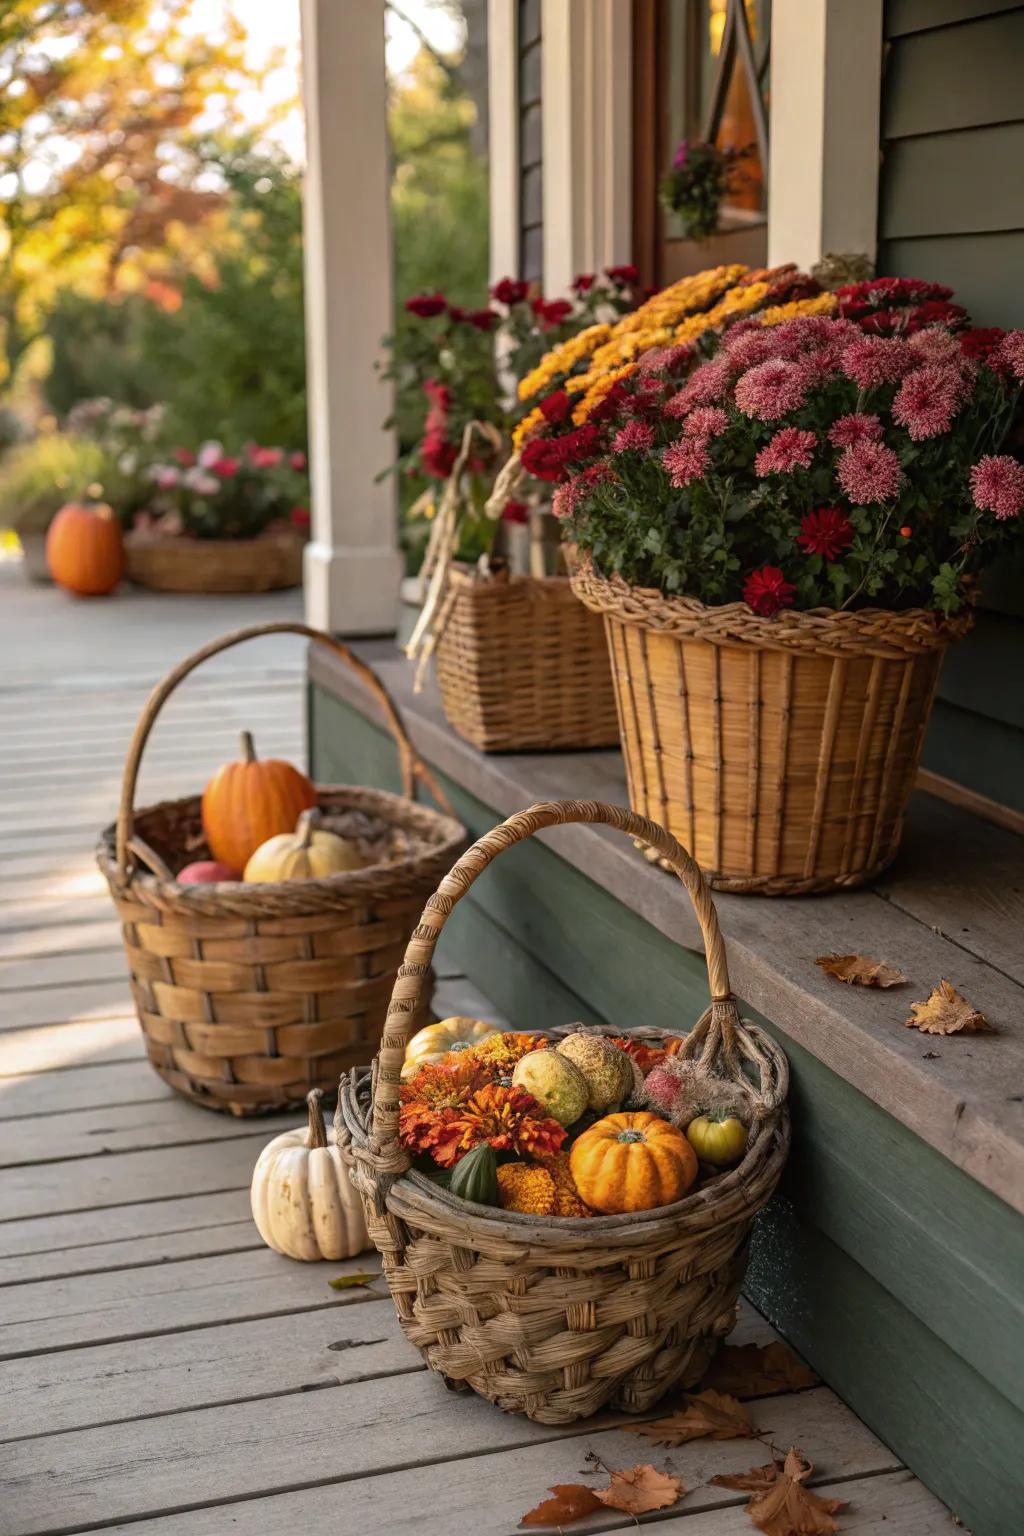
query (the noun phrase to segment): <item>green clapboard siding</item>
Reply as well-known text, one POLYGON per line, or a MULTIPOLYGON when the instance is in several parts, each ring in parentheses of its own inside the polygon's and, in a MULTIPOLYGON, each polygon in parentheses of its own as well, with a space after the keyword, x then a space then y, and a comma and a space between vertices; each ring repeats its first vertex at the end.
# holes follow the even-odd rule
MULTIPOLYGON (((837 1390, 981 1536, 1006 1536, 1015 1529, 1024 1375, 1021 1276, 1024 1271, 1024 1224, 1011 1210, 787 1038, 783 1030, 764 1020, 789 1052, 793 1073, 794 1142, 784 1198, 760 1225, 749 1287, 751 1296, 837 1390)), ((502 1013, 526 1029, 577 1020, 686 1029, 708 999, 703 957, 672 942, 540 842, 528 841, 497 859, 456 910, 442 940, 444 958, 457 963, 502 1013)), ((311 747, 316 777, 397 787, 393 750, 381 730, 321 688, 314 688, 311 703, 311 747)), ((444 789, 473 836, 493 826, 498 814, 446 778, 444 789)))
MULTIPOLYGON (((1024 328, 1024 21, 1024 4, 979 3, 975 0, 885 0, 887 50, 882 91, 882 161, 879 198, 879 272, 920 277, 948 284, 977 324, 1024 328)), ((924 766, 1012 809, 1024 810, 1024 624, 1020 601, 1021 581, 998 581, 986 581, 986 607, 974 634, 947 657, 924 750, 924 766)))

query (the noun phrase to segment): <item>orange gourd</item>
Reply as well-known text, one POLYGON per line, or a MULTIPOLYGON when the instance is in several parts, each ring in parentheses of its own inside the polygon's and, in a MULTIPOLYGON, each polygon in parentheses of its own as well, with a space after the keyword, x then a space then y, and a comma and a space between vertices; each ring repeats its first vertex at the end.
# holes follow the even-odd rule
POLYGON ((58 512, 49 527, 46 543, 46 558, 50 575, 57 585, 77 595, 86 596, 107 595, 119 584, 124 572, 124 553, 121 527, 112 509, 106 504, 89 505, 69 503, 58 512))
POLYGON ((570 1168, 581 1198, 593 1209, 608 1214, 643 1211, 667 1205, 681 1199, 698 1175, 698 1160, 684 1133, 651 1112, 624 1113, 606 1116, 580 1135, 570 1151, 570 1168))
POLYGON ((253 853, 270 838, 293 830, 301 813, 317 804, 316 788, 307 777, 289 763, 279 759, 257 760, 250 732, 243 732, 241 740, 242 760, 221 766, 207 786, 202 797, 202 820, 207 842, 214 859, 235 869, 244 869, 253 853))

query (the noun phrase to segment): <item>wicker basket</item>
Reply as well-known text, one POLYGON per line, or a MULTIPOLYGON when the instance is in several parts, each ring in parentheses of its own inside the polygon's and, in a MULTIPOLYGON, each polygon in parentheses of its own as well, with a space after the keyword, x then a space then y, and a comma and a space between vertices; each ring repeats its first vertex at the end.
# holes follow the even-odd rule
POLYGON ((618 727, 608 655, 600 622, 574 601, 568 577, 513 576, 504 580, 480 580, 464 570, 452 569, 436 650, 438 681, 445 715, 455 730, 482 752, 604 747, 618 743, 618 727))
POLYGON ((414 802, 415 781, 421 780, 447 812, 443 797, 411 745, 394 705, 372 670, 337 641, 299 623, 279 622, 247 628, 210 643, 175 667, 154 690, 138 722, 127 757, 118 820, 103 832, 97 855, 120 916, 136 1006, 150 1060, 158 1073, 179 1092, 201 1104, 243 1116, 300 1104, 314 1086, 333 1091, 340 1071, 369 1060, 379 1042, 387 1002, 407 933, 426 897, 465 841, 464 829, 451 817, 414 802), (179 682, 204 660, 244 640, 282 631, 300 634, 331 647, 359 674, 379 703, 399 749, 405 797, 360 787, 320 787, 318 793, 325 826, 355 838, 370 861, 364 868, 322 879, 263 884, 178 885, 169 870, 206 855, 199 796, 166 803, 135 813, 133 803, 142 751, 160 710, 179 682))
POLYGON ((342 1086, 336 1123, 342 1154, 364 1201, 369 1235, 378 1248, 404 1333, 420 1350, 427 1364, 456 1386, 472 1388, 503 1408, 551 1425, 571 1422, 609 1404, 633 1413, 647 1411, 668 1389, 696 1382, 734 1320, 752 1218, 773 1192, 788 1150, 787 1062, 779 1048, 754 1024, 741 1024, 730 990, 725 952, 712 900, 698 866, 668 832, 629 811, 591 801, 535 805, 490 831, 461 857, 428 902, 399 971, 372 1080, 372 1105, 367 1102, 356 1073, 342 1086), (413 1170, 397 1138, 401 1065, 438 937, 454 905, 497 855, 542 828, 574 822, 603 823, 650 842, 675 869, 691 897, 704 937, 713 1002, 685 1040, 681 1054, 698 1057, 741 1085, 751 1102, 751 1134, 742 1163, 670 1206, 639 1214, 583 1219, 529 1216, 461 1201, 413 1170))
POLYGON ((293 587, 301 584, 304 542, 293 536, 230 540, 196 540, 180 538, 147 539, 131 533, 125 538, 126 578, 137 584, 153 590, 187 593, 252 593, 293 587))
POLYGON ((858 885, 873 878, 891 862, 897 851, 945 649, 969 628, 969 617, 944 620, 926 609, 787 612, 763 619, 742 603, 711 607, 604 578, 585 565, 572 576, 575 593, 594 614, 604 614, 617 696, 631 805, 664 825, 691 849, 716 889, 767 894, 802 894, 858 885))

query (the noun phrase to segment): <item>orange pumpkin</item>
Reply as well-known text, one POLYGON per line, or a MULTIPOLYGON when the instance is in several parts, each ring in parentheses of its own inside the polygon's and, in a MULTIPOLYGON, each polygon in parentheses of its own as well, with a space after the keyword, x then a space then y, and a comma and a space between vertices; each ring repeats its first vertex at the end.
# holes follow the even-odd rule
POLYGON ((607 1116, 582 1133, 571 1148, 569 1165, 581 1198, 593 1209, 610 1214, 644 1211, 673 1203, 683 1197, 698 1175, 698 1160, 684 1133, 661 1118, 648 1112, 625 1112, 607 1116))
POLYGON ((124 572, 124 553, 121 527, 112 509, 106 504, 89 505, 69 503, 61 509, 51 523, 46 539, 46 556, 49 572, 55 583, 74 594, 84 596, 107 595, 119 584, 124 572))
POLYGON ((250 732, 243 732, 241 740, 242 760, 222 766, 207 785, 202 798, 202 820, 206 839, 214 859, 235 869, 244 869, 253 853, 270 838, 293 830, 301 813, 317 804, 316 788, 307 777, 289 763, 279 759, 257 760, 250 732))

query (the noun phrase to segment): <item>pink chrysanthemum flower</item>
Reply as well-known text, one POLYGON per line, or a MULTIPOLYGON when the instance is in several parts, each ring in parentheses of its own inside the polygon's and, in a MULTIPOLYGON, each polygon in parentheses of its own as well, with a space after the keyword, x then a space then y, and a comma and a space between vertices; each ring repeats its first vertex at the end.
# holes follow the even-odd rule
POLYGON ((671 416, 683 416, 692 406, 714 404, 721 400, 728 388, 729 378, 728 370, 722 361, 715 359, 699 366, 681 390, 666 403, 665 412, 671 416))
POLYGON ((896 498, 903 478, 897 454, 881 443, 868 441, 855 444, 844 451, 837 467, 837 478, 844 492, 851 502, 858 505, 883 502, 896 498))
POLYGON ((599 462, 591 465, 557 486, 552 499, 552 511, 555 516, 563 519, 573 516, 580 502, 594 486, 615 479, 615 474, 608 465, 599 462))
POLYGON ((796 362, 781 358, 767 360, 751 368, 737 380, 735 388, 736 404, 746 415, 767 421, 775 420, 798 408, 804 401, 807 385, 796 362))
POLYGON ((707 439, 719 436, 728 427, 728 417, 726 411, 720 407, 712 406, 704 406, 693 409, 684 420, 683 432, 687 436, 707 439))
POLYGON ((834 446, 840 448, 848 448, 858 443, 882 440, 883 432, 882 424, 878 416, 870 414, 852 413, 837 419, 829 430, 828 435, 829 442, 834 446))
POLYGON ((707 469, 709 460, 706 438, 686 437, 665 449, 662 455, 662 462, 669 473, 670 483, 674 488, 683 488, 694 480, 702 478, 707 469))
POLYGON ((924 361, 935 364, 949 364, 958 363, 962 355, 962 351, 958 337, 941 326, 929 326, 909 336, 907 345, 924 361))
POLYGON ((964 385, 960 372, 938 365, 928 365, 916 369, 903 380, 893 402, 892 413, 894 420, 906 428, 912 440, 919 441, 937 436, 948 431, 961 403, 964 385))
POLYGON ((973 503, 980 510, 993 512, 998 520, 1007 520, 1018 516, 1024 506, 1024 466, 1008 455, 992 456, 984 456, 970 471, 970 481, 973 503))
POLYGON ((692 357, 693 347, 687 344, 678 344, 673 346, 656 348, 642 355, 637 364, 638 372, 644 374, 670 372, 677 370, 692 357))
POLYGON ((797 360, 802 376, 809 385, 815 385, 822 382, 839 370, 839 358, 835 349, 829 346, 821 346, 801 355, 797 360))
POLYGON ((863 389, 899 382, 920 361, 905 342, 897 338, 865 337, 854 342, 843 351, 841 363, 843 371, 863 389))
POLYGON ((796 468, 809 468, 817 442, 816 433, 788 427, 778 432, 757 455, 755 461, 755 472, 763 478, 770 473, 790 473, 796 468))
POLYGON ((1014 330, 1007 333, 999 344, 994 356, 1018 381, 1024 382, 1024 330, 1014 330))
POLYGON ((729 364, 735 372, 742 372, 770 358, 778 355, 774 328, 759 328, 755 330, 748 330, 738 335, 733 332, 728 332, 723 344, 724 352, 729 364))
POLYGON ((612 452, 618 454, 629 451, 646 451, 652 447, 655 435, 653 427, 639 420, 629 420, 616 434, 612 443, 612 452))

